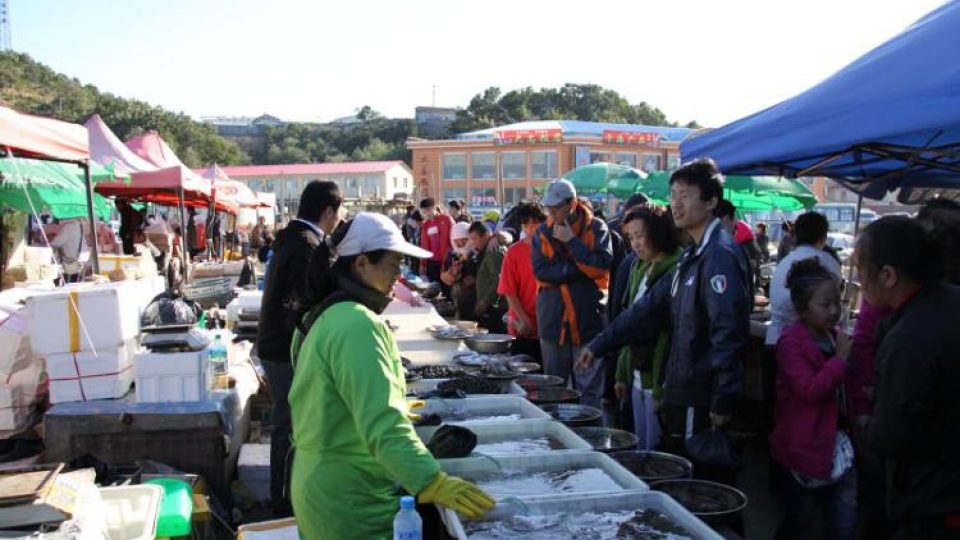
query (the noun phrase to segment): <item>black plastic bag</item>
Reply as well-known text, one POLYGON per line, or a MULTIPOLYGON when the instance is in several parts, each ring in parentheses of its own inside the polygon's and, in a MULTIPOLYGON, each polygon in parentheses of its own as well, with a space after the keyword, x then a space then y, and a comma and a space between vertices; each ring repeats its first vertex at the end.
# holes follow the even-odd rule
POLYGON ((141 320, 141 326, 146 328, 176 325, 196 324, 202 310, 198 303, 185 299, 181 295, 168 291, 156 296, 144 310, 141 320))
POLYGON ((742 460, 739 452, 728 435, 723 431, 716 428, 711 428, 696 434, 686 440, 685 445, 689 458, 696 464, 700 464, 725 467, 736 470, 742 469, 742 460))
POLYGON ((443 459, 460 458, 468 456, 477 445, 477 437, 475 433, 463 427, 451 425, 443 425, 435 432, 427 444, 427 448, 436 459, 443 459))

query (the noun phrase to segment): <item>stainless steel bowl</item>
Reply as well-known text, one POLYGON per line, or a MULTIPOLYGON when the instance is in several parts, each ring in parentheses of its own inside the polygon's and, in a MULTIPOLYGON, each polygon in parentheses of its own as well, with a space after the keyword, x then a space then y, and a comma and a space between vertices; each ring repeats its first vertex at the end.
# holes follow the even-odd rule
POLYGON ((464 342, 468 348, 476 352, 486 354, 501 354, 508 353, 512 343, 515 339, 514 337, 506 334, 481 334, 465 339, 464 342))

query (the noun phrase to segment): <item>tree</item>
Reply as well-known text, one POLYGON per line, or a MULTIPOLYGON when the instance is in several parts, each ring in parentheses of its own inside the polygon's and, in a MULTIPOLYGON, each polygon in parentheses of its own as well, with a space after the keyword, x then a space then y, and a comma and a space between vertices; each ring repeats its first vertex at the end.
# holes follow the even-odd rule
POLYGON ((356 117, 360 120, 364 122, 378 120, 383 118, 383 115, 378 112, 368 105, 365 105, 360 108, 357 111, 356 117))

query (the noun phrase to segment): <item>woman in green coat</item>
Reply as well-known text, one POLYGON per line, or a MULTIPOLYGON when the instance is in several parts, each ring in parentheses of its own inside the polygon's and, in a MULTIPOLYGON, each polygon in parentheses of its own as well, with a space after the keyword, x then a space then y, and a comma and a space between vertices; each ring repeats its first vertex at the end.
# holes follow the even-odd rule
POLYGON ((291 485, 291 498, 301 537, 310 540, 389 539, 392 535, 392 523, 401 495, 396 486, 417 497, 420 503, 438 503, 475 518, 492 508, 495 501, 473 484, 445 474, 417 436, 408 417, 405 381, 397 343, 379 314, 386 308, 405 256, 428 259, 432 254, 406 242, 397 226, 384 215, 361 213, 326 239, 316 251, 308 273, 308 311, 302 319, 292 345, 295 373, 289 397, 293 428, 293 444, 296 450, 291 485))
MULTIPOLYGON (((643 207, 632 210, 624 217, 622 229, 637 257, 630 271, 628 285, 623 299, 624 307, 628 307, 639 299, 660 279, 669 278, 675 268, 681 252, 676 231, 671 217, 660 207, 643 207)), ((652 450, 659 443, 660 431, 657 416, 658 403, 662 397, 662 383, 663 365, 669 349, 670 334, 667 330, 659 338, 653 348, 633 346, 623 348, 618 359, 615 390, 619 399, 624 400, 630 388, 631 393, 635 432, 639 438, 637 450, 652 450)))

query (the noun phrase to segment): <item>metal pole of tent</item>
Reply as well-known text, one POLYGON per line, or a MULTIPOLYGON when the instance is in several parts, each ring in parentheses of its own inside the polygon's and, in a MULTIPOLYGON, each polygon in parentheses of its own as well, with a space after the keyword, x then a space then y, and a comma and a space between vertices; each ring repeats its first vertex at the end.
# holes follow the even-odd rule
POLYGON ((177 189, 178 198, 178 202, 180 217, 180 225, 181 233, 179 236, 180 251, 181 257, 183 283, 188 283, 190 274, 188 266, 186 243, 186 233, 187 229, 183 187, 181 186, 177 189))
POLYGON ((500 203, 500 211, 501 217, 505 215, 505 192, 504 181, 502 173, 501 153, 498 150, 497 155, 497 191, 498 189, 497 197, 500 203))
POLYGON ((90 248, 91 258, 93 273, 100 274, 97 228, 97 223, 95 214, 93 186, 90 169, 90 165, 88 161, 84 161, 79 163, 84 172, 84 179, 85 183, 88 215, 91 231, 92 242, 90 248))
MULTIPOLYGON (((854 227, 853 235, 855 241, 858 235, 861 218, 861 214, 863 199, 862 195, 858 194, 858 199, 854 227)), ((848 272, 847 282, 852 283, 853 279, 853 275, 854 265, 851 260, 850 266, 848 272)))

